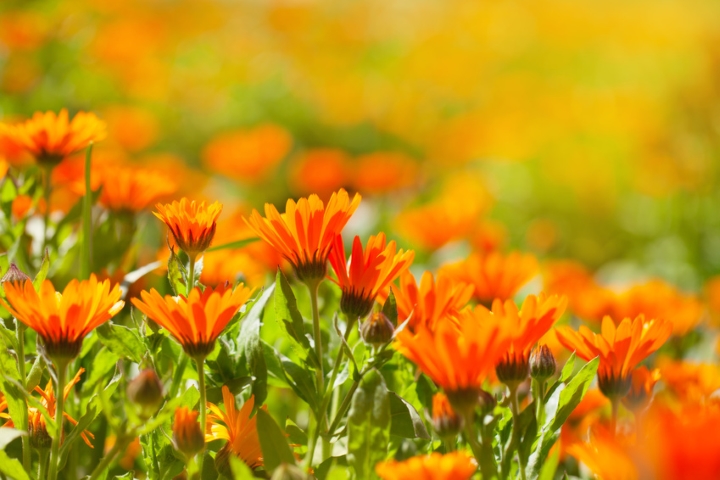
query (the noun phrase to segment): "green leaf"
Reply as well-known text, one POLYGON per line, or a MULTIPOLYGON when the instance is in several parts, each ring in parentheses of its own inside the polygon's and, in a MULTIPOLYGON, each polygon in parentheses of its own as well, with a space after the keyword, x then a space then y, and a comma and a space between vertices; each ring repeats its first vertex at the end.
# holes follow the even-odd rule
POLYGON ((429 439, 431 438, 420 416, 414 407, 394 392, 389 392, 390 405, 391 409, 391 421, 390 434, 405 438, 416 438, 429 439))
POLYGON ((121 325, 113 324, 110 320, 96 329, 101 342, 111 351, 120 357, 128 359, 136 363, 140 363, 146 352, 146 349, 141 339, 136 331, 121 325))
POLYGON ((560 449, 556 449, 548 458, 542 467, 538 480, 553 480, 558 466, 559 462, 560 449))
POLYGON ((559 430, 568 417, 581 401, 588 389, 598 369, 600 359, 597 357, 581 368, 575 376, 568 382, 566 387, 561 391, 558 404, 557 410, 551 424, 551 431, 559 430))
POLYGON ((253 475, 252 471, 244 462, 234 455, 230 455, 229 460, 230 465, 234 480, 255 480, 255 476, 253 475))
POLYGON ((249 311, 241 323, 239 335, 237 341, 240 352, 241 362, 245 362, 249 367, 253 377, 252 386, 252 393, 255 397, 255 401, 258 406, 262 404, 267 396, 267 366, 265 360, 263 346, 260 337, 261 321, 263 309, 273 291, 273 286, 269 286, 253 304, 249 311))
POLYGON ((170 257, 168 261, 168 279, 175 296, 182 294, 186 294, 187 290, 185 278, 187 274, 185 267, 183 263, 175 252, 174 248, 170 247, 170 257))
POLYGON ((305 446, 308 444, 308 440, 307 433, 295 424, 289 417, 286 421, 285 430, 289 437, 290 441, 294 444, 305 446))
POLYGON ((39 290, 41 285, 46 278, 49 270, 50 264, 48 250, 46 249, 43 257, 40 269, 37 274, 33 280, 33 286, 37 292, 39 290))
POLYGON ((357 478, 368 479, 377 477, 374 470, 375 464, 386 458, 390 435, 391 413, 390 397, 383 378, 377 370, 373 369, 364 376, 359 387, 353 396, 348 421, 348 453, 347 457, 349 465, 354 468, 357 478))
POLYGON ((30 480, 30 478, 23 468, 19 460, 10 457, 2 450, 0 450, 0 472, 6 475, 13 480, 30 480))
POLYGON ((19 437, 27 434, 27 432, 20 430, 14 428, 0 427, 0 450, 4 450, 7 445, 14 440, 19 437))
POLYGON ((105 379, 107 374, 113 370, 120 357, 115 353, 105 346, 92 358, 92 369, 90 369, 89 374, 85 379, 82 386, 82 392, 90 392, 94 390, 97 384, 105 379))
POLYGON ((26 387, 28 391, 32 391, 35 387, 39 385, 41 379, 43 374, 45 363, 41 355, 37 355, 35 360, 27 376, 26 387))
POLYGON ((244 247, 255 242, 259 241, 260 239, 256 237, 252 237, 254 238, 249 238, 235 241, 215 246, 208 248, 205 252, 210 252, 228 249, 239 249, 244 247))
POLYGON ((310 343, 305 334, 304 327, 304 320, 297 307, 297 302, 291 287, 282 271, 278 268, 276 276, 274 301, 275 309, 275 317, 283 326, 296 348, 306 353, 312 350, 310 343))
MULTIPOLYGON (((382 308, 382 312, 392 323, 396 328, 398 324, 398 312, 396 300, 392 287, 390 287, 390 292, 382 308)), ((405 319, 402 320, 405 321, 405 319)))
POLYGON ((260 443, 263 454, 264 467, 270 474, 283 463, 295 465, 295 457, 288 443, 285 435, 272 417, 263 409, 257 410, 257 429, 260 443))
POLYGON ((287 382, 297 395, 307 403, 313 411, 317 411, 319 402, 315 384, 315 377, 310 371, 296 364, 286 357, 281 357, 281 363, 286 376, 287 382))
POLYGON ((2 379, 0 382, 0 388, 5 395, 5 399, 7 403, 10 416, 13 421, 14 426, 20 430, 27 430, 27 406, 24 399, 25 394, 20 387, 20 376, 18 371, 16 359, 12 356, 7 348, 0 347, 0 372, 2 372, 2 379))
POLYGON ((563 383, 567 382, 570 377, 573 375, 576 358, 575 352, 573 352, 566 362, 562 370, 558 381, 563 383))

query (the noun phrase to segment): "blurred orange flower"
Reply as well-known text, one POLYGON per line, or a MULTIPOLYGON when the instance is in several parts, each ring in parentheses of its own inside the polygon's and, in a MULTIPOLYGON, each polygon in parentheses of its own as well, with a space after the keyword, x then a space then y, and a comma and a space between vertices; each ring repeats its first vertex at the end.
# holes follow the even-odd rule
POLYGON ((101 183, 102 189, 99 200, 101 204, 110 210, 121 212, 137 212, 142 211, 158 200, 176 193, 177 187, 171 177, 156 171, 127 165, 123 167, 108 167, 103 171, 101 183))
POLYGON ((382 194, 405 188, 416 182, 418 173, 417 161, 399 152, 377 152, 356 157, 355 166, 352 180, 355 190, 370 194, 382 194))
POLYGON ((699 406, 710 404, 716 401, 712 397, 715 392, 720 389, 720 367, 713 363, 695 363, 687 361, 674 361, 662 356, 658 361, 657 365, 660 371, 660 375, 667 390, 681 403, 688 406, 694 405, 699 406))
POLYGON ((31 209, 33 204, 33 200, 31 196, 21 194, 15 197, 12 202, 11 209, 13 217, 18 221, 24 219, 28 213, 31 209))
POLYGON ((633 370, 631 377, 631 385, 628 394, 622 398, 623 404, 629 409, 637 412, 645 409, 649 404, 652 399, 654 387, 661 377, 659 369, 650 370, 645 366, 641 366, 633 370))
POLYGON ((543 273, 546 292, 566 295, 569 300, 569 310, 579 317, 586 320, 599 320, 610 311, 611 305, 615 298, 614 292, 598 285, 585 267, 578 262, 568 260, 551 262, 546 265, 543 273))
POLYGON ((331 193, 345 186, 348 182, 350 167, 350 156, 342 150, 327 148, 320 148, 305 151, 293 158, 290 167, 290 184, 294 191, 302 195, 313 193, 324 199, 329 197, 331 193))
POLYGON ((640 478, 638 471, 626 447, 618 442, 616 438, 608 433, 602 433, 595 431, 588 443, 578 442, 567 447, 567 453, 575 458, 584 465, 601 480, 635 480, 640 478))
POLYGON ((155 216, 164 222, 170 230, 176 243, 193 261, 198 254, 206 250, 211 245, 216 229, 216 223, 223 206, 218 202, 208 205, 204 202, 199 203, 183 198, 179 202, 175 201, 169 204, 156 204, 157 212, 153 212, 155 216))
POLYGON ((391 460, 379 463, 375 467, 376 473, 384 480, 468 480, 475 474, 477 467, 474 460, 465 452, 459 451, 446 454, 434 453, 424 456, 416 456, 400 462, 395 460, 391 460))
POLYGON ((276 125, 266 124, 247 130, 238 130, 219 135, 206 146, 202 153, 202 157, 206 166, 215 172, 237 180, 252 183, 264 180, 289 152, 292 146, 292 138, 286 130, 276 125))
POLYGON ((159 126, 157 118, 149 111, 139 107, 120 105, 116 105, 106 108, 103 112, 103 116, 106 121, 110 139, 118 144, 124 149, 131 152, 141 151, 151 145, 157 138, 159 131, 159 126))

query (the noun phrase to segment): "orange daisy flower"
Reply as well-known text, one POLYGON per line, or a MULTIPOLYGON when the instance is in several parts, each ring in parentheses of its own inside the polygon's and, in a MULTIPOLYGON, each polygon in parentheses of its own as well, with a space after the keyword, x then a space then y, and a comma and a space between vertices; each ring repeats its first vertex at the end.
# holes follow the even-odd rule
POLYGON ((458 412, 465 412, 470 406, 475 407, 483 382, 492 373, 497 362, 507 350, 512 340, 497 318, 490 317, 481 321, 476 310, 463 310, 457 317, 457 323, 442 321, 438 322, 436 330, 432 331, 422 324, 414 333, 404 329, 396 335, 395 348, 408 359, 414 363, 438 385, 446 391, 458 412))
POLYGON ((599 355, 598 383, 601 391, 611 400, 621 398, 629 392, 632 371, 639 363, 662 346, 672 333, 672 324, 662 320, 647 320, 641 315, 632 320, 626 317, 617 327, 609 316, 603 317, 601 333, 594 332, 582 325, 578 333, 567 326, 560 327, 556 330, 559 341, 567 348, 575 351, 578 356, 588 361, 599 355))
POLYGON ((631 384, 629 392, 622 400, 623 404, 629 409, 635 411, 640 411, 646 409, 652 399, 654 387, 660 378, 660 371, 657 369, 651 371, 646 366, 640 366, 633 371, 631 377, 631 384))
POLYGON ((209 248, 215 234, 217 221, 223 206, 218 202, 208 205, 204 202, 199 203, 183 198, 179 201, 175 201, 170 204, 156 204, 157 212, 153 212, 155 216, 164 222, 170 230, 176 243, 193 261, 198 254, 209 248))
POLYGON ((244 220, 258 236, 273 247, 292 264, 300 280, 307 282, 319 282, 326 276, 326 264, 336 236, 340 233, 360 203, 361 197, 356 193, 351 201, 345 189, 332 194, 327 206, 314 194, 306 198, 300 198, 297 203, 292 200, 287 201, 285 214, 281 215, 273 205, 265 204, 266 217, 262 217, 257 210, 253 210, 250 218, 244 220))
POLYGON ((173 443, 176 449, 184 454, 189 458, 192 457, 203 449, 205 444, 205 440, 203 431, 197 419, 199 412, 193 411, 186 407, 182 407, 175 410, 175 420, 172 427, 173 433, 173 443))
POLYGON ((351 259, 346 264, 344 247, 341 235, 336 235, 333 248, 330 254, 329 260, 337 276, 336 283, 340 286, 342 293, 340 306, 342 311, 352 318, 364 318, 371 310, 379 291, 383 289, 402 273, 408 269, 414 258, 414 251, 397 250, 395 240, 386 244, 386 238, 384 232, 375 236, 371 236, 364 253, 360 238, 356 236, 353 243, 351 259))
POLYGON ((512 300, 502 302, 499 298, 493 302, 491 311, 480 305, 475 309, 479 318, 497 317, 512 339, 508 349, 499 361, 496 369, 499 379, 505 384, 521 382, 527 378, 529 371, 529 358, 531 350, 548 331, 563 313, 567 305, 567 299, 556 295, 548 296, 542 293, 537 296, 529 295, 525 300, 520 310, 512 300))
MULTIPOLYGON (((474 291, 474 287, 466 283, 452 279, 441 271, 435 279, 432 273, 427 271, 422 275, 419 286, 411 272, 407 271, 401 274, 399 288, 393 288, 397 305, 399 318, 403 320, 411 317, 406 327, 413 331, 422 324, 431 330, 435 329, 439 319, 450 319, 466 306, 474 291)), ((383 292, 382 296, 387 298, 387 294, 383 292)))
POLYGON ((80 112, 70 121, 67 109, 63 109, 57 115, 53 112, 36 112, 31 119, 19 124, 10 126, 10 133, 14 140, 21 145, 41 163, 55 165, 67 156, 85 148, 92 142, 96 142, 104 139, 106 135, 105 124, 92 113, 80 112))
POLYGON ((76 357, 80 351, 84 337, 96 327, 107 321, 121 310, 124 304, 119 286, 115 285, 112 289, 108 280, 100 282, 93 273, 89 280, 79 281, 74 279, 65 288, 62 294, 57 292, 51 282, 47 280, 42 283, 39 292, 36 292, 31 281, 27 280, 21 284, 9 282, 4 284, 6 300, 0 299, 0 303, 15 317, 37 332, 42 339, 46 352, 50 358, 64 363, 76 357))
POLYGON ((216 340, 233 317, 252 295, 254 290, 240 284, 233 289, 226 285, 216 287, 215 289, 208 287, 203 291, 195 287, 186 298, 182 295, 175 297, 168 295, 164 297, 154 289, 149 292, 141 291, 141 299, 133 298, 132 303, 145 314, 170 332, 181 345, 186 353, 194 359, 204 359, 214 348, 216 340))
POLYGON ((522 254, 518 252, 513 252, 506 256, 498 252, 491 252, 485 255, 473 254, 465 260, 442 268, 449 276, 463 282, 471 284, 475 287, 474 297, 486 306, 490 306, 495 299, 505 300, 512 299, 519 289, 533 278, 538 271, 538 263, 535 257, 529 254, 522 254))
MULTIPOLYGON (((222 386, 222 392, 225 411, 221 410, 218 406, 208 402, 209 411, 206 428, 205 440, 209 442, 218 439, 224 439, 228 442, 218 453, 215 461, 221 474, 225 468, 229 468, 228 463, 228 455, 232 453, 244 461, 249 467, 254 469, 263 465, 263 458, 256 425, 257 417, 250 418, 254 405, 254 396, 250 397, 243 405, 239 411, 236 409, 234 397, 227 386, 222 386)), ((267 409, 266 405, 259 408, 267 409)))
POLYGON ((171 195, 176 192, 177 186, 173 180, 166 175, 157 171, 130 166, 109 168, 102 174, 102 189, 99 200, 102 205, 110 210, 121 212, 138 212, 143 210, 159 199, 171 195))
POLYGON ((473 459, 465 452, 459 451, 443 455, 437 452, 424 456, 416 456, 401 462, 393 460, 378 463, 375 468, 376 473, 384 480, 469 480, 476 472, 477 468, 473 459))

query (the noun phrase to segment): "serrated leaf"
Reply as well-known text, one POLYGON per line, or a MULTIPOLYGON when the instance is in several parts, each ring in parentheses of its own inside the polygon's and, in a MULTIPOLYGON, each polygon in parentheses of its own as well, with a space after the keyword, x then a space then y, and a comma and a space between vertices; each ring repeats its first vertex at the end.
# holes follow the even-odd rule
POLYGON ((0 450, 0 471, 14 480, 30 480, 30 478, 23 468, 21 463, 17 459, 11 458, 2 450, 0 450))
POLYGON ((264 467, 270 474, 283 463, 295 465, 295 458, 284 434, 273 418, 263 409, 259 409, 257 413, 257 427, 258 435, 263 454, 264 467))
POLYGON ((140 363, 146 353, 146 349, 144 344, 136 331, 121 325, 113 324, 110 320, 96 329, 100 341, 111 351, 120 357, 128 359, 136 363, 140 363))
POLYGON ((303 318, 297 307, 297 302, 292 289, 281 269, 278 268, 276 276, 274 301, 275 311, 275 318, 280 322, 294 344, 295 347, 306 353, 312 349, 309 341, 305 334, 303 318))
POLYGON ((359 387, 354 393, 348 419, 348 464, 354 468, 357 478, 368 479, 377 478, 374 468, 375 464, 386 458, 390 435, 391 413, 390 397, 383 378, 377 370, 373 369, 364 375, 359 387))
POLYGON ((241 322, 239 335, 237 339, 241 360, 247 364, 253 377, 252 386, 252 392, 255 397, 256 405, 261 405, 267 396, 267 367, 264 355, 264 349, 260 337, 260 333, 262 312, 270 296, 273 292, 274 286, 270 285, 253 304, 247 314, 241 322))
POLYGON ((391 421, 390 434, 405 438, 416 438, 429 439, 431 438, 420 416, 413 406, 394 392, 389 392, 390 405, 391 409, 391 421))

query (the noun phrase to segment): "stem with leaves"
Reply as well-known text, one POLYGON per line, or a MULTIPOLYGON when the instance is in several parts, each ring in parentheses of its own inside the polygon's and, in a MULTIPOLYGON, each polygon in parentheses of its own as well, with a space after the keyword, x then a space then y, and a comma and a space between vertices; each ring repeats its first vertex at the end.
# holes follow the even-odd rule
MULTIPOLYGON (((196 358, 195 360, 197 368, 200 397, 200 404, 199 408, 200 412, 200 424, 203 432, 205 431, 206 425, 206 406, 207 402, 205 380, 204 363, 204 359, 196 358)), ((197 464, 199 473, 203 471, 203 463, 204 449, 198 453, 197 464)))
POLYGON ((66 383, 68 360, 61 360, 56 363, 57 384, 55 392, 56 396, 56 407, 55 414, 56 430, 55 435, 52 440, 49 469, 47 478, 50 480, 56 480, 59 466, 59 450, 61 439, 63 434, 64 414, 64 392, 66 383))

